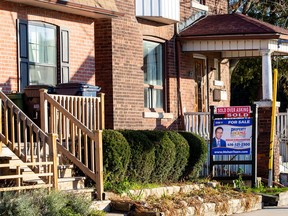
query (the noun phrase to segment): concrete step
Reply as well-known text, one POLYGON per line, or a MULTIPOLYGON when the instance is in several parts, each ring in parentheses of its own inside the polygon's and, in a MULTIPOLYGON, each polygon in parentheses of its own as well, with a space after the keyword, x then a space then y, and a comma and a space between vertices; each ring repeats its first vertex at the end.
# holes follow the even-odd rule
POLYGON ((58 165, 58 176, 59 178, 72 177, 72 174, 74 166, 72 165, 58 165))
POLYGON ((71 190, 84 189, 85 187, 84 182, 86 178, 84 177, 65 177, 63 178, 59 178, 58 181, 58 189, 61 190, 71 190))

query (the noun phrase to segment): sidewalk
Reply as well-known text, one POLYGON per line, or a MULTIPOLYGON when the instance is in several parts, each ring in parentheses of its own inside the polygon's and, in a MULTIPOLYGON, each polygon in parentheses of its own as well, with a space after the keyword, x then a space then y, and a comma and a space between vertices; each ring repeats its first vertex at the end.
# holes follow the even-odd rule
POLYGON ((264 209, 254 211, 247 213, 233 214, 236 216, 287 216, 288 214, 288 206, 277 207, 275 206, 267 206, 263 208, 264 209))

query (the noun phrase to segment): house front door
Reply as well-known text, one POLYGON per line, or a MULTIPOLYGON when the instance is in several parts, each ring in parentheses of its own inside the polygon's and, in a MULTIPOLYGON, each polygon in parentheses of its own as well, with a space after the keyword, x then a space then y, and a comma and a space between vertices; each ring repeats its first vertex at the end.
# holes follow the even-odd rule
POLYGON ((196 80, 195 97, 197 106, 197 110, 196 111, 200 112, 204 112, 206 111, 205 100, 205 69, 204 71, 205 65, 205 60, 203 59, 195 59, 195 75, 196 80))

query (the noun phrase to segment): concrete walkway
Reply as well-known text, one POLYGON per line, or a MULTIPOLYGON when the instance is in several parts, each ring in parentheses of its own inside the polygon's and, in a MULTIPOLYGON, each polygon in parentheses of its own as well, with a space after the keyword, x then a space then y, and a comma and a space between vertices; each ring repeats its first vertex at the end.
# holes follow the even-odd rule
POLYGON ((254 211, 247 213, 233 214, 236 216, 288 216, 288 206, 278 207, 267 206, 263 208, 264 209, 254 211))

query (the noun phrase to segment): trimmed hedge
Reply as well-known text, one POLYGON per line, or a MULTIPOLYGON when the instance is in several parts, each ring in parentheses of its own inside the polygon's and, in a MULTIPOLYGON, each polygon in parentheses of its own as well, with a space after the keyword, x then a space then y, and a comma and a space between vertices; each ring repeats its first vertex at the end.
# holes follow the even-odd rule
POLYGON ((168 177, 169 180, 175 182, 179 180, 183 173, 186 165, 187 165, 189 157, 189 150, 190 148, 188 143, 186 139, 177 132, 175 131, 168 131, 168 134, 170 139, 175 145, 175 149, 176 153, 175 158, 175 162, 172 169, 171 170, 168 177))
POLYGON ((124 136, 128 142, 130 146, 131 150, 131 157, 127 172, 128 179, 133 182, 136 182, 145 183, 149 182, 151 174, 154 168, 155 162, 155 147, 154 147, 152 142, 148 139, 146 135, 140 131, 128 130, 123 130, 125 131, 120 131, 124 136))
POLYGON ((188 162, 188 164, 186 165, 184 173, 182 177, 186 179, 188 178, 191 179, 195 179, 195 178, 199 177, 199 172, 201 171, 202 167, 205 162, 207 158, 208 148, 208 146, 203 138, 196 134, 189 132, 178 132, 187 140, 190 147, 190 156, 188 162))
POLYGON ((130 151, 130 147, 127 141, 123 135, 119 132, 114 130, 103 130, 103 167, 105 183, 108 184, 118 183, 123 181, 126 175, 127 168, 129 163, 131 153, 130 151))
POLYGON ((174 164, 175 160, 175 147, 174 143, 170 140, 167 132, 165 131, 146 131, 148 130, 142 132, 153 142, 155 149, 155 166, 153 171, 151 175, 150 181, 154 183, 165 182, 168 180, 168 176, 174 164))

